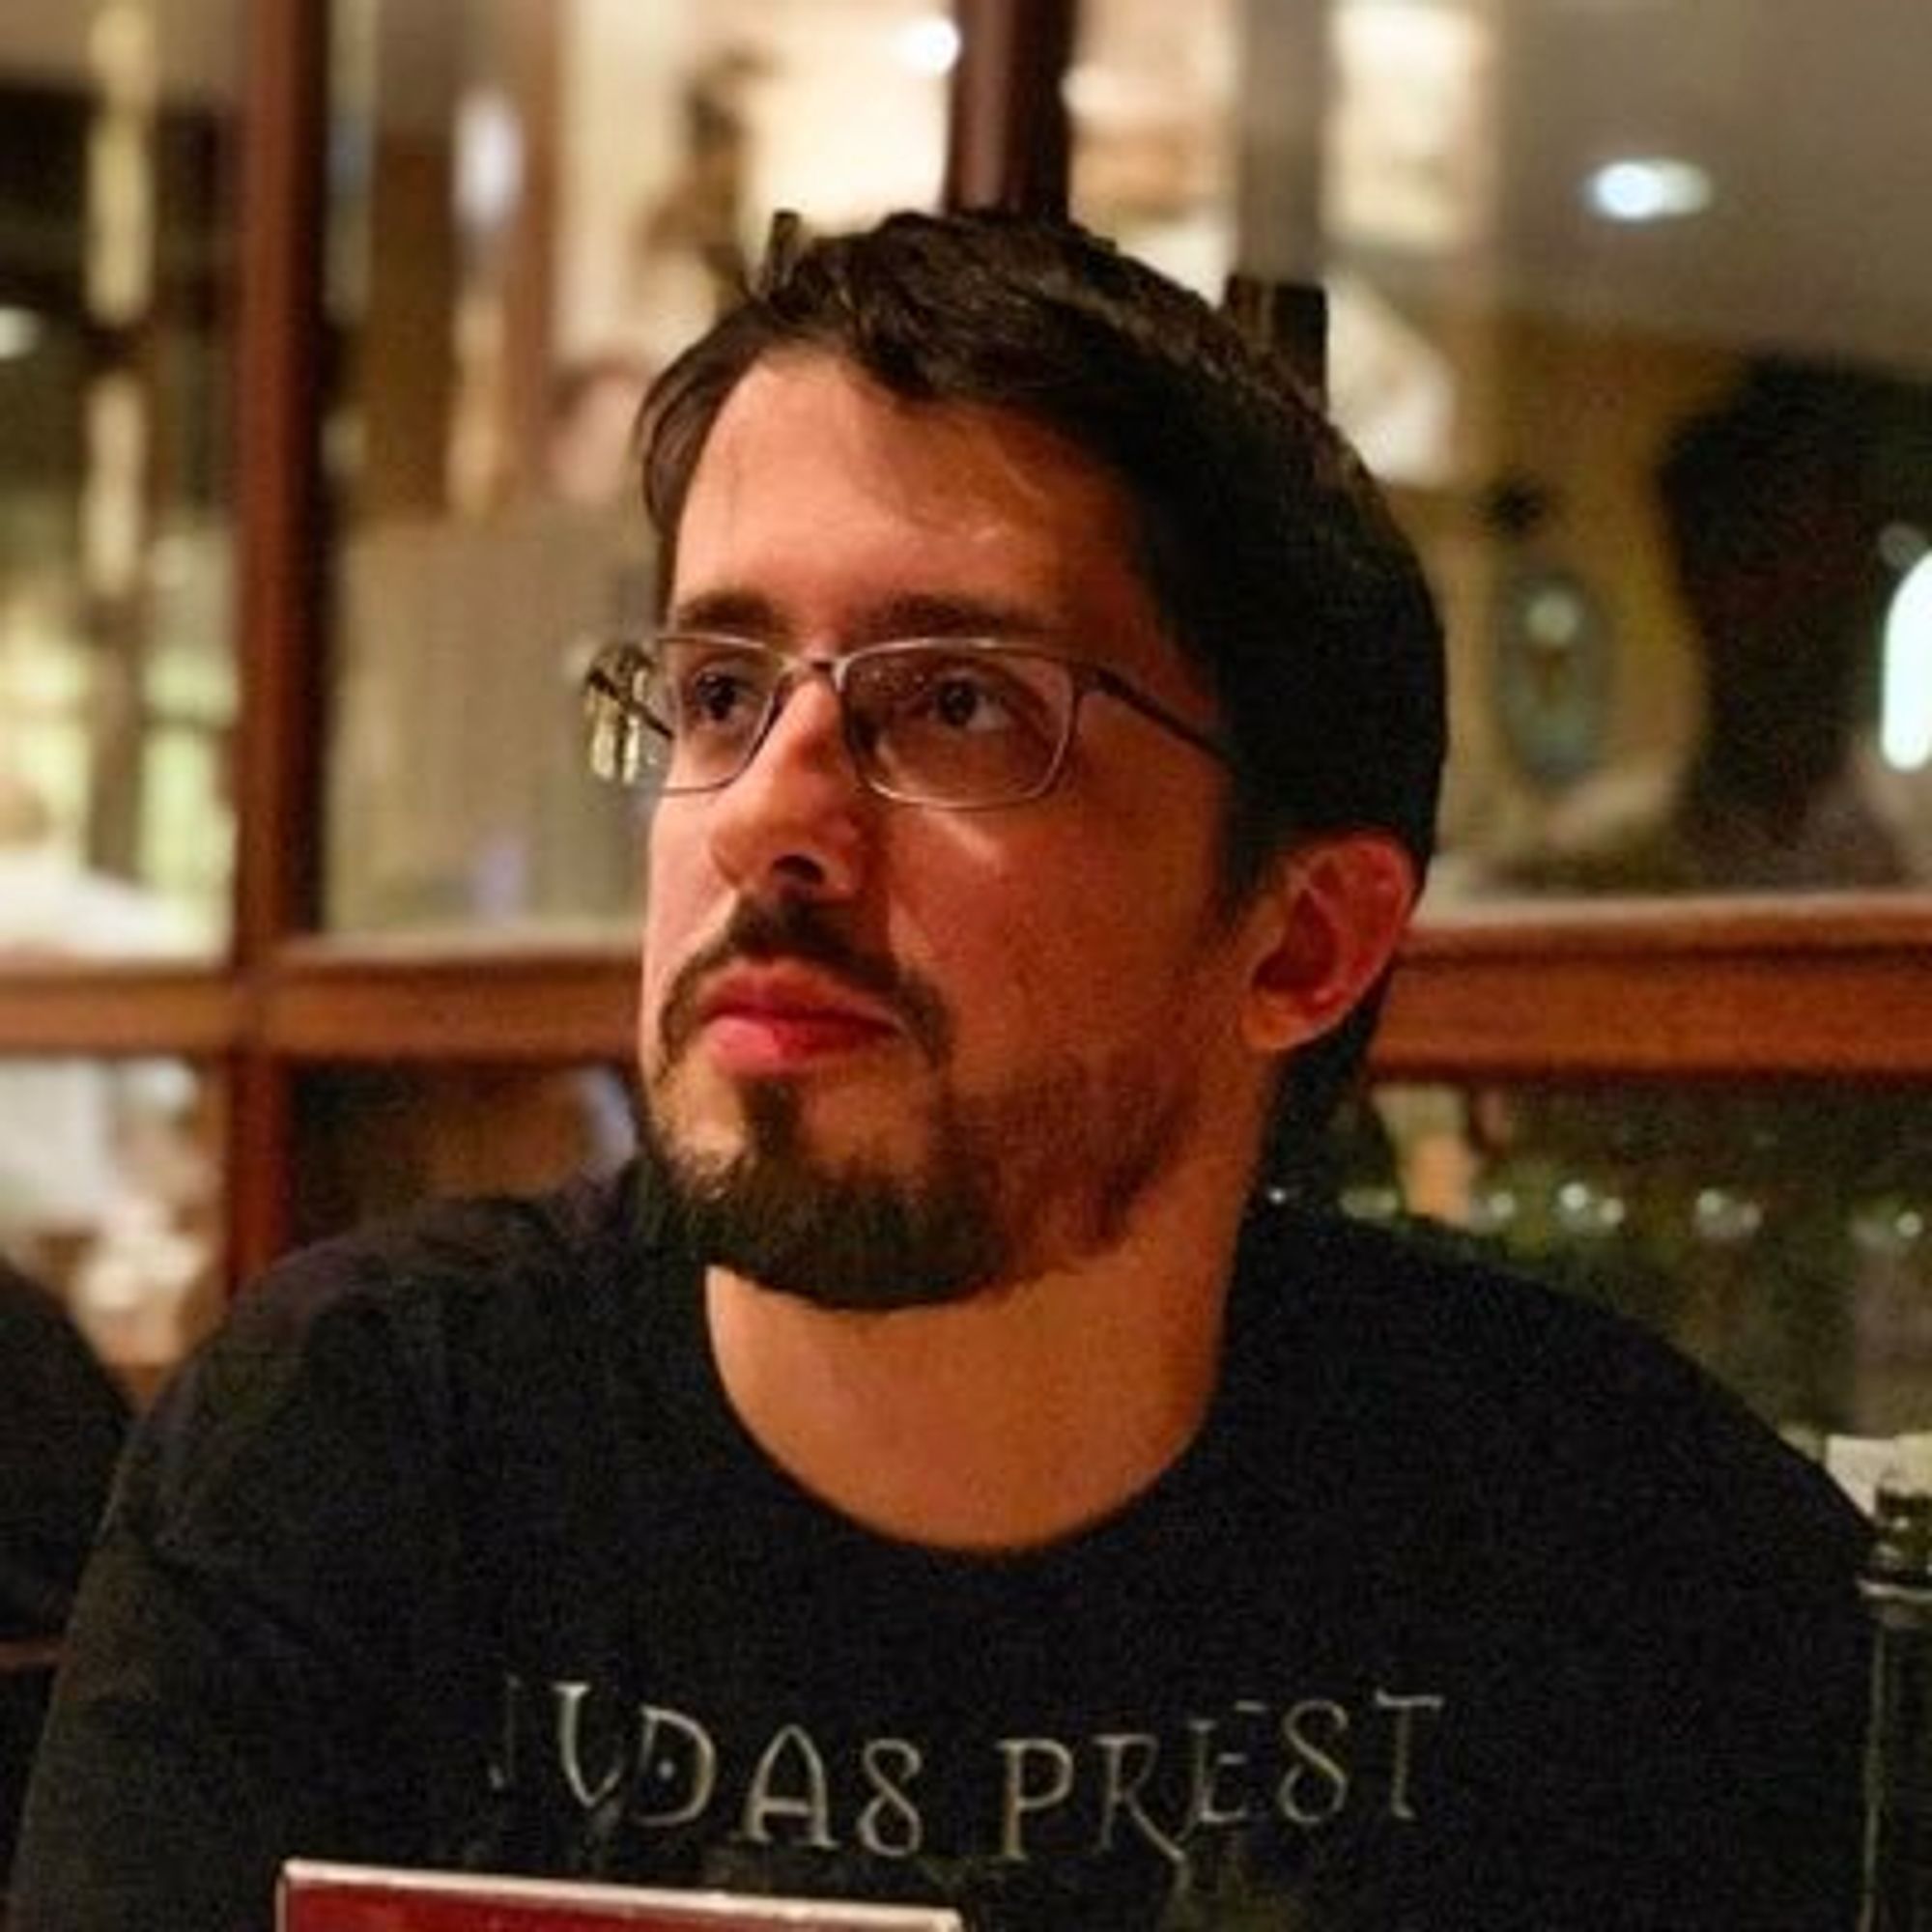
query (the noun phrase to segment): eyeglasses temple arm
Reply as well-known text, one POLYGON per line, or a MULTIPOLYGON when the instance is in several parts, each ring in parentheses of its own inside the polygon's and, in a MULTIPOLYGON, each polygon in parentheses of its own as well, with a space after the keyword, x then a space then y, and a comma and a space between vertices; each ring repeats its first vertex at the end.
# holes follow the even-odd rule
POLYGON ((1102 666, 1085 668, 1088 681, 1220 763, 1231 766, 1235 763, 1235 749, 1220 736, 1202 730, 1102 666))

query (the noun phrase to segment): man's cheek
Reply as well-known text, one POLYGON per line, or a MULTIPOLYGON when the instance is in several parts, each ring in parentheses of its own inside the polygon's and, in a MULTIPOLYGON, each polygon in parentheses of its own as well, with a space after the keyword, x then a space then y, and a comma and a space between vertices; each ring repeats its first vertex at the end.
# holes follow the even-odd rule
POLYGON ((639 1057, 646 1072, 659 1065, 663 1058, 663 1014, 672 977, 666 951, 652 946, 647 940, 639 980, 639 1057))

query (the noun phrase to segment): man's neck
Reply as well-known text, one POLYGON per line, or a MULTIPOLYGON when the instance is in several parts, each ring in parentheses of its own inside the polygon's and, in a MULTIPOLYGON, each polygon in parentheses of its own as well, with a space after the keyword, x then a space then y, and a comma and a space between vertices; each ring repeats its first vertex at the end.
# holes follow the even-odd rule
POLYGON ((1239 1220, 1238 1198, 1205 1223, 1199 1215, 1144 1215, 1118 1247, 1086 1263, 951 1304, 874 1314, 829 1310, 714 1268, 706 1278, 711 1343, 727 1396, 750 1433, 783 1469, 827 1503, 878 1532, 936 1548, 992 1550, 1040 1546, 1106 1517, 1154 1482, 1184 1451, 1200 1428, 1218 1380, 1225 1305, 1239 1220))

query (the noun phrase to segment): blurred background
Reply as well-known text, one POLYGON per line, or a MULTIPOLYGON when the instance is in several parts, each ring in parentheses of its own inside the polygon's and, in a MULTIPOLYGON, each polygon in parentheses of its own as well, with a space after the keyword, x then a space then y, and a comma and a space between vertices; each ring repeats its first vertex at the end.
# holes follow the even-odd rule
POLYGON ((734 285, 779 207, 831 228, 958 192, 962 170, 1061 169, 1071 211, 1216 297, 1232 270, 1326 293, 1329 393, 1422 546, 1450 617, 1456 739, 1440 867, 1375 1068, 1321 1178, 1356 1214, 1431 1219, 1634 1309, 1800 1439, 1932 1427, 1932 8, 1902 0, 1118 0, 946 7, 868 0, 13 0, 0 14, 0 1249, 51 1290, 136 1404, 280 1246, 440 1191, 533 1184, 629 1149, 628 1038, 639 830, 630 806, 582 775, 575 681, 596 641, 649 612, 655 566, 634 497, 629 431, 640 389, 734 285))

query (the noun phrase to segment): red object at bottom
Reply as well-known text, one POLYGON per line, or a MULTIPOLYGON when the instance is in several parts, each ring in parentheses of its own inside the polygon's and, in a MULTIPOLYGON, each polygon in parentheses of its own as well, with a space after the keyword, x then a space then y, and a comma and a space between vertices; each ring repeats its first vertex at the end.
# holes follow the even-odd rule
POLYGON ((657 1889, 584 1883, 291 1861, 283 1870, 278 1902, 278 1932, 963 1932, 963 1920, 948 1910, 657 1889))

